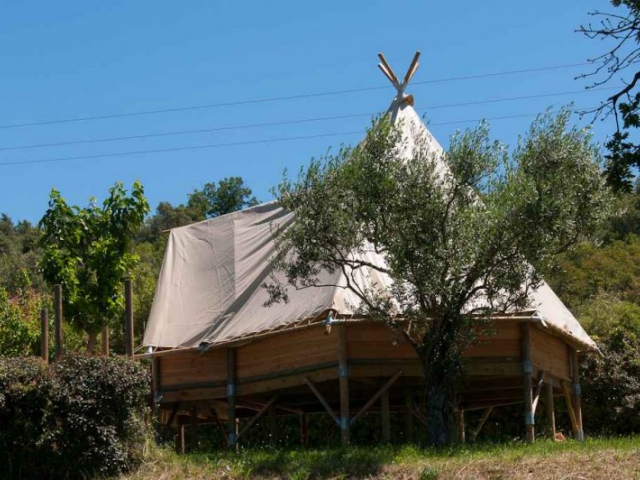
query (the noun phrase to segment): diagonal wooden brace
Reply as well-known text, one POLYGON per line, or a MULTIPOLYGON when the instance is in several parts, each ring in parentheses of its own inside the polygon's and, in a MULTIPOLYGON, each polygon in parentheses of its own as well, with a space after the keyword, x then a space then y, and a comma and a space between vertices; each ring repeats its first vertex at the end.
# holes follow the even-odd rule
POLYGON ((477 427, 472 433, 472 441, 475 441, 481 430, 492 412, 493 408, 494 407, 490 406, 485 411, 477 427))
POLYGON ((402 371, 398 371, 395 375, 386 382, 371 398, 357 413, 351 420, 351 425, 374 404, 382 395, 385 392, 393 385, 402 374, 402 371))
POLYGON ((334 411, 331 408, 322 395, 317 389, 309 377, 304 377, 304 380, 315 395, 318 399, 327 412, 332 418, 337 425, 340 426, 340 422, 334 411))
POLYGON ((532 405, 532 411, 535 416, 536 409, 539 401, 539 400, 542 388, 544 381, 544 371, 541 370, 538 375, 537 382, 536 390, 534 398, 532 405))
POLYGON ((269 400, 257 414, 252 417, 248 424, 241 430, 237 436, 237 439, 239 439, 259 420, 277 400, 279 397, 279 395, 275 395, 271 400, 269 400))

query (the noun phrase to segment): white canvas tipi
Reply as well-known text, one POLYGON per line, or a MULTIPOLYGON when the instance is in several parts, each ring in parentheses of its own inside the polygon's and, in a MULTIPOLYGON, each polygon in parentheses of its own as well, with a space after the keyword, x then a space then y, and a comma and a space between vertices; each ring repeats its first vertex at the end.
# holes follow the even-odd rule
MULTIPOLYGON (((270 260, 275 253, 273 227, 285 228, 295 221, 293 214, 283 210, 275 201, 241 211, 171 230, 151 312, 144 337, 144 346, 159 348, 191 348, 229 343, 325 320, 330 311, 336 316, 350 315, 359 302, 358 298, 347 290, 336 287, 319 287, 289 291, 289 302, 264 307, 269 294, 261 286, 270 272, 270 260)), ((531 310, 519 313, 540 322, 541 326, 569 339, 586 350, 597 350, 597 346, 548 285, 544 284, 532 293, 531 310)), ((389 109, 389 114, 401 126, 407 151, 417 144, 427 144, 434 153, 441 154, 443 149, 427 129, 413 107, 413 97, 405 94, 405 88, 418 67, 418 52, 401 84, 382 55, 379 67, 395 86, 397 93, 389 109)), ((383 289, 389 287, 389 279, 373 271, 359 277, 363 288, 372 287, 383 289)), ((323 284, 341 285, 340 273, 324 274, 323 284)), ((384 260, 371 251, 367 259, 370 263, 382 265, 384 260)))

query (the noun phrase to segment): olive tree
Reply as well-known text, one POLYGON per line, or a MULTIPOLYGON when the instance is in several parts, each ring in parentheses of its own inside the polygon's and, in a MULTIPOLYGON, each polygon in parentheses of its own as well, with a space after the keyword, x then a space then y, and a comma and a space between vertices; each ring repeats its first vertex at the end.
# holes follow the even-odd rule
POLYGON ((98 333, 123 311, 122 281, 136 265, 138 258, 131 252, 131 242, 149 210, 143 187, 139 182, 135 182, 129 195, 121 182, 117 182, 109 191, 109 195, 100 207, 93 198, 87 207, 69 206, 57 190, 53 189, 50 195, 49 207, 39 224, 42 230, 41 245, 43 252, 40 266, 45 280, 51 284, 62 284, 65 316, 70 322, 88 334, 87 352, 94 353, 98 333))
POLYGON ((529 292, 543 281, 539 272, 553 257, 592 233, 607 209, 608 197, 600 171, 600 159, 587 131, 568 127, 570 113, 566 111, 558 116, 544 115, 537 119, 512 153, 501 143, 491 141, 487 125, 453 136, 447 154, 434 154, 423 139, 408 154, 400 128, 384 117, 374 122, 359 147, 342 147, 338 153, 312 160, 295 181, 286 176, 274 191, 283 208, 295 213, 296 222, 276 235, 277 253, 272 262, 273 270, 283 272, 287 280, 279 283, 275 274, 265 284, 272 302, 287 301, 288 288, 321 288, 319 274, 323 271, 342 272, 343 282, 333 286, 348 289, 360 299, 359 312, 386 323, 413 346, 422 364, 425 384, 425 401, 430 443, 442 445, 451 441, 458 384, 462 374, 462 352, 473 340, 479 326, 493 314, 530 307, 529 292), (375 271, 390 278, 392 288, 364 288, 354 279, 375 271), (385 261, 369 261, 373 250, 385 261))

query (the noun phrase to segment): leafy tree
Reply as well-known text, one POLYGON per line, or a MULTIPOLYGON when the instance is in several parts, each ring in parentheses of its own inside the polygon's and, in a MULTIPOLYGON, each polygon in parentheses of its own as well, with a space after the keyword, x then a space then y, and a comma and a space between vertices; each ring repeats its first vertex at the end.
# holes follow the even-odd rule
POLYGON ((10 298, 5 290, 0 288, 0 355, 11 356, 39 354, 40 329, 38 313, 40 305, 39 301, 30 295, 20 298, 10 298))
POLYGON ((599 114, 613 114, 616 121, 616 130, 607 145, 608 150, 606 173, 608 183, 617 190, 631 192, 634 175, 633 169, 640 167, 640 145, 629 137, 631 130, 640 126, 640 91, 638 87, 640 72, 636 67, 640 57, 640 0, 611 0, 611 4, 616 9, 610 12, 596 11, 590 13, 597 21, 580 27, 578 31, 593 39, 608 41, 609 49, 591 60, 596 67, 594 71, 582 77, 595 77, 595 85, 601 85, 613 79, 618 80, 618 76, 629 71, 630 78, 623 82, 625 86, 612 95, 595 111, 599 114))
POLYGON ((601 295, 579 309, 578 314, 585 329, 597 342, 603 354, 602 356, 590 355, 582 358, 582 383, 585 393, 583 397, 583 414, 588 418, 594 432, 602 434, 628 435, 640 431, 640 306, 635 303, 625 302, 609 296, 601 295))
POLYGON ((163 238, 163 233, 168 230, 202 220, 206 217, 198 212, 183 205, 174 206, 168 202, 160 202, 156 208, 156 213, 148 218, 138 232, 136 237, 137 243, 152 243, 163 238))
POLYGON ((457 383, 462 374, 461 353, 473 340, 475 327, 490 314, 528 307, 528 291, 541 283, 541 276, 531 265, 546 267, 557 253, 568 249, 584 236, 592 234, 607 209, 608 198, 599 169, 597 150, 591 145, 588 132, 568 128, 569 112, 553 117, 548 115, 538 118, 512 155, 499 143, 490 141, 487 124, 453 137, 446 158, 447 169, 441 168, 446 159, 436 156, 420 141, 408 156, 400 130, 385 117, 374 123, 358 148, 343 147, 337 154, 312 160, 308 168, 302 170, 297 182, 285 177, 276 190, 281 206, 296 214, 296 222, 277 236, 278 252, 272 263, 274 270, 285 272, 287 283, 278 282, 275 275, 266 283, 271 302, 287 300, 287 288, 321 287, 320 272, 344 272, 343 286, 361 299, 361 313, 386 322, 413 345, 423 366, 429 442, 437 445, 450 442, 457 383), (390 277, 394 286, 387 291, 360 289, 352 278, 373 273, 390 277), (366 260, 373 250, 386 258, 385 266, 366 260))
POLYGON ((606 294, 625 301, 634 302, 640 302, 640 238, 631 235, 624 241, 615 241, 602 247, 592 243, 583 243, 575 249, 560 256, 555 266, 551 269, 548 279, 554 290, 563 300, 569 308, 579 307, 600 294, 606 294))
POLYGON ((159 202, 155 214, 148 218, 138 234, 137 239, 138 243, 145 242, 154 242, 162 237, 162 233, 167 230, 229 213, 259 204, 258 200, 253 196, 250 188, 246 187, 241 177, 225 177, 216 183, 206 183, 201 190, 196 189, 188 195, 188 201, 186 205, 182 204, 175 206, 168 202, 159 202))
POLYGON ((212 218, 256 205, 260 202, 253 196, 250 188, 244 186, 244 180, 240 177, 228 177, 219 181, 217 185, 214 183, 206 183, 201 190, 195 190, 189 196, 187 206, 198 212, 207 218, 212 218))
POLYGON ((37 267, 37 263, 41 252, 38 245, 40 232, 27 221, 21 221, 16 224, 4 213, 0 218, 0 288, 5 288, 10 295, 17 295, 28 288, 41 288, 43 283, 37 267))
POLYGON ((120 315, 123 309, 122 279, 131 272, 137 263, 137 256, 131 252, 131 241, 149 209, 142 185, 135 181, 129 196, 121 182, 109 189, 109 195, 100 208, 93 199, 86 208, 70 207, 56 189, 52 190, 48 209, 40 223, 43 232, 41 242, 43 253, 41 264, 43 276, 51 284, 63 284, 64 311, 67 319, 88 334, 87 350, 93 354, 98 333, 112 321, 120 315))

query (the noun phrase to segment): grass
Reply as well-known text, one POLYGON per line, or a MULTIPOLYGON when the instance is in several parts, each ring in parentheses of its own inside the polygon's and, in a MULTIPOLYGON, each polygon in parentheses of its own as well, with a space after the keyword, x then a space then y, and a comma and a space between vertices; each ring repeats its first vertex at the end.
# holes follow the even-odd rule
POLYGON ((200 453, 180 456, 167 449, 156 449, 138 471, 126 477, 133 480, 160 479, 214 479, 283 478, 298 480, 322 478, 344 479, 359 478, 384 479, 418 479, 422 480, 445 479, 587 479, 640 479, 640 437, 608 439, 589 439, 584 442, 569 441, 560 443, 541 440, 533 445, 519 443, 460 446, 440 450, 406 446, 353 447, 345 449, 296 449, 280 450, 267 448, 244 450, 237 454, 226 452, 200 453))

